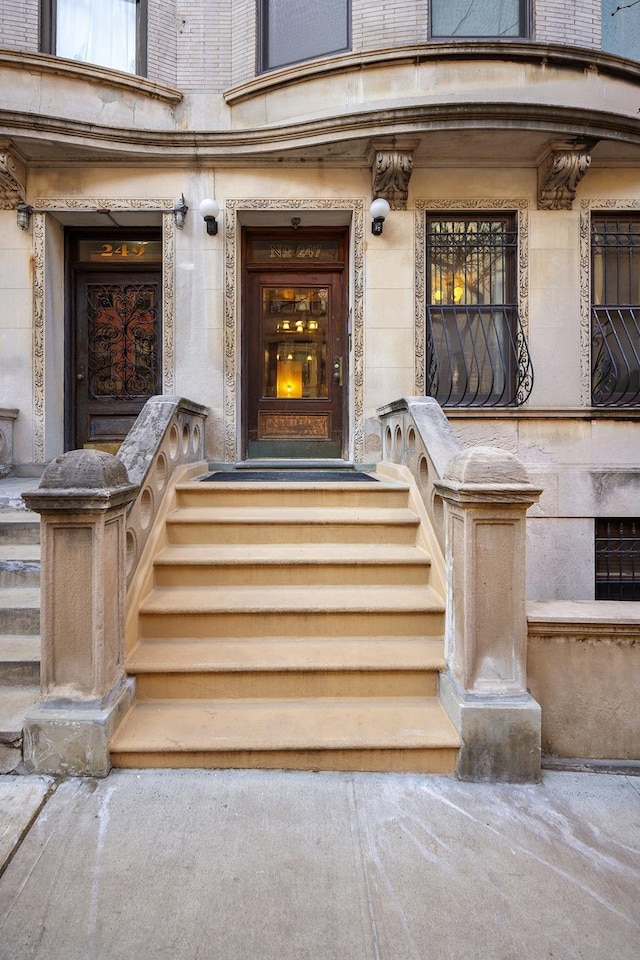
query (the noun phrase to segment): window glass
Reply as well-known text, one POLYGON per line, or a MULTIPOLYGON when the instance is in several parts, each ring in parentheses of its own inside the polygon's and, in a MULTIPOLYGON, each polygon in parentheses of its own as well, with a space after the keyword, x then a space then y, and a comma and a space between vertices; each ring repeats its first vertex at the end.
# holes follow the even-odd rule
POLYGON ((61 57, 99 65, 131 73, 136 73, 136 0, 56 0, 56 39, 55 54, 61 57))
POLYGON ((349 0, 262 0, 261 12, 262 48, 262 69, 267 70, 349 49, 350 44, 349 15, 349 0))
POLYGON ((441 37, 521 37, 526 35, 526 4, 521 0, 431 0, 431 37, 441 37))
POLYGON ((640 217, 636 214, 628 215, 622 213, 592 217, 592 274, 591 343, 592 401, 594 405, 636 406, 640 404, 640 217))
POLYGON ((631 59, 640 60, 640 4, 634 4, 629 0, 625 3, 620 0, 602 0, 602 47, 603 51, 631 59))

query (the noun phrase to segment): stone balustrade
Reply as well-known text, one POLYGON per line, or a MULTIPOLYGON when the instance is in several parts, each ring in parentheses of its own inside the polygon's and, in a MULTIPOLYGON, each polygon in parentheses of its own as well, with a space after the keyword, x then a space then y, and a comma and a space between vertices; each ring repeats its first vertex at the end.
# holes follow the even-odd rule
POLYGON ((378 410, 382 423, 384 460, 409 469, 419 489, 444 553, 446 601, 445 647, 446 671, 440 682, 440 697, 462 739, 457 772, 460 778, 470 780, 528 782, 540 779, 541 759, 541 708, 527 691, 527 633, 525 559, 526 509, 536 502, 542 490, 532 486, 526 467, 511 453, 494 447, 474 447, 463 450, 437 401, 431 398, 405 398, 378 410))

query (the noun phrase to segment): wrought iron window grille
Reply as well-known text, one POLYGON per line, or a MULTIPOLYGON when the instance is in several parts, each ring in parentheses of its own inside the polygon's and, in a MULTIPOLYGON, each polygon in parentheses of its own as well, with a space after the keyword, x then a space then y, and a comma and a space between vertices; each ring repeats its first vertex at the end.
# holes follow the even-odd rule
POLYGON ((597 406, 636 406, 640 404, 640 216, 594 217, 592 221, 592 297, 591 320, 591 367, 592 405, 597 406))
POLYGON ((623 600, 640 601, 640 518, 598 518, 595 522, 595 600, 623 600))
POLYGON ((428 284, 427 325, 427 394, 435 397, 442 406, 476 407, 519 406, 527 400, 533 387, 533 366, 514 295, 516 287, 517 230, 510 215, 488 216, 475 219, 463 216, 446 219, 428 218, 427 241, 428 284))

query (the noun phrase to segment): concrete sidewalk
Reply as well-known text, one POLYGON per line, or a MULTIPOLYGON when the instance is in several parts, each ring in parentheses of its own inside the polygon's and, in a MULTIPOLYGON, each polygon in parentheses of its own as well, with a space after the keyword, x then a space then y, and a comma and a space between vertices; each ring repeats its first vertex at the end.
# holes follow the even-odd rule
POLYGON ((565 960, 637 960, 640 955, 640 778, 546 772, 542 786, 494 786, 460 783, 450 778, 398 775, 233 771, 115 771, 105 780, 54 781, 38 777, 0 778, 0 854, 5 869, 0 881, 0 957, 4 960, 176 960, 477 960, 565 960))

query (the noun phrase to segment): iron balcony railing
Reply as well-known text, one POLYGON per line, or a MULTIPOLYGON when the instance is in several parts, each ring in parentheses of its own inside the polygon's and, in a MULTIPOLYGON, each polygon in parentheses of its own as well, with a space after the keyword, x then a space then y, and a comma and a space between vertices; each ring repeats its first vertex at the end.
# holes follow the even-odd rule
POLYGON ((640 404, 640 306, 598 306, 592 308, 592 342, 591 346, 592 402, 594 406, 631 406, 640 404))
POLYGON ((595 589, 595 599, 600 600, 625 600, 640 601, 640 520, 632 518, 598 518, 596 522, 595 553, 596 578, 595 589))
POLYGON ((527 343, 517 309, 514 305, 492 305, 440 305, 427 307, 428 326, 427 335, 427 395, 435 397, 442 406, 482 407, 519 406, 527 400, 533 387, 533 368, 527 343))

